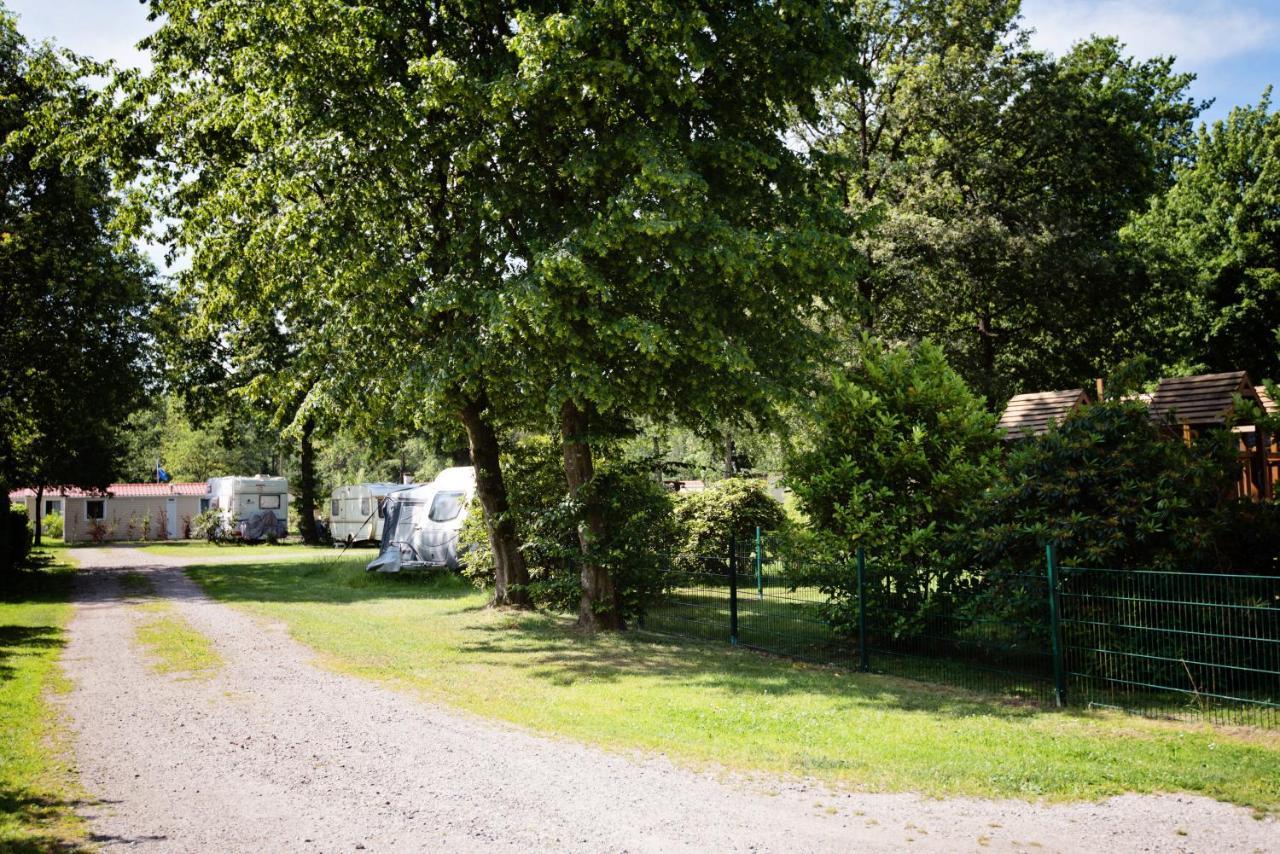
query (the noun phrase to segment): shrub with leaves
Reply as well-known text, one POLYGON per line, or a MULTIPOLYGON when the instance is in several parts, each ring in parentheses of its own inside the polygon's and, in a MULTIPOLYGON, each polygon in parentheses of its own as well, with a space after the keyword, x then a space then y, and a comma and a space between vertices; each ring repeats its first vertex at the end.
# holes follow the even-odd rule
POLYGON ((229 534, 221 511, 211 508, 200 513, 190 520, 190 531, 193 537, 214 542, 226 539, 229 534))
POLYGON ((58 513, 51 513, 44 516, 42 520, 43 535, 51 538, 55 540, 61 540, 64 535, 64 518, 58 513))
POLYGON ((996 477, 1000 451, 996 419, 948 363, 941 349, 927 341, 915 345, 889 344, 865 335, 858 344, 855 363, 835 370, 828 388, 814 402, 807 433, 788 460, 787 482, 814 527, 827 535, 846 557, 859 546, 866 547, 901 610, 913 610, 934 592, 945 592, 958 576, 950 561, 952 531, 996 477))
MULTIPOLYGON (((560 611, 576 611, 582 594, 577 562, 582 555, 577 533, 581 505, 568 499, 560 447, 552 437, 541 436, 522 439, 503 459, 504 476, 508 485, 510 505, 530 573, 530 597, 537 607, 560 611)), ((642 613, 647 602, 660 591, 662 568, 678 536, 669 496, 643 464, 607 460, 601 461, 591 487, 602 499, 610 536, 598 549, 597 558, 611 569, 618 591, 623 618, 629 621, 642 613)), ((474 506, 460 534, 464 574, 480 587, 492 584, 494 564, 481 512, 474 506)))
POLYGON ((784 508, 769 495, 762 481, 743 478, 730 478, 708 485, 704 491, 676 494, 675 499, 675 520, 681 530, 680 555, 701 558, 726 558, 729 552, 731 534, 740 547, 753 541, 757 527, 767 534, 777 534, 787 526, 784 508))
POLYGON ((1227 430, 1209 431, 1187 445, 1178 430, 1152 422, 1148 406, 1136 401, 1109 400, 1079 409, 1042 437, 1018 442, 1009 452, 1003 477, 975 509, 973 550, 984 566, 1041 567, 1045 543, 1055 542, 1063 558, 1081 566, 1189 570, 1219 569, 1223 533, 1238 502, 1231 498, 1236 469, 1233 435, 1227 430))

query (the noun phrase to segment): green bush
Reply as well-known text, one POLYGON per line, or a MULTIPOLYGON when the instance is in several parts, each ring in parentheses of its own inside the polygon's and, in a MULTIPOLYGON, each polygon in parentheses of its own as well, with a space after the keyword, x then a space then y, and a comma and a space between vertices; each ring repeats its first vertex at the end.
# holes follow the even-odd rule
POLYGON ((972 549, 978 565, 1027 569, 1043 565, 1045 543, 1055 542, 1063 558, 1077 565, 1112 568, 1141 568, 1190 571, 1234 568, 1224 565, 1235 517, 1250 510, 1231 497, 1237 468, 1233 434, 1226 430, 1207 431, 1189 445, 1182 441, 1180 429, 1153 423, 1148 406, 1136 401, 1108 400, 1079 409, 1044 436, 1017 442, 1008 455, 1002 478, 974 509, 972 549))
MULTIPOLYGON (((511 508, 530 573, 530 597, 537 607, 560 611, 577 611, 581 590, 578 570, 581 554, 577 531, 581 508, 568 498, 559 443, 546 436, 524 439, 502 459, 511 508)), ((669 494, 652 477, 645 465, 606 459, 601 460, 591 488, 603 495, 609 541, 600 545, 596 557, 610 570, 619 593, 624 620, 642 614, 647 603, 660 591, 662 570, 677 535, 669 494)), ((459 542, 464 554, 463 573, 479 586, 492 584, 494 565, 478 501, 464 523, 459 542)))
POLYGON ((28 558, 33 541, 33 533, 24 505, 10 505, 0 537, 0 570, 11 570, 16 568, 28 558))
POLYGON ((995 418, 947 362, 941 349, 927 341, 914 346, 887 344, 865 335, 858 346, 856 364, 835 370, 828 389, 816 399, 805 433, 789 458, 786 481, 814 528, 826 535, 847 558, 859 545, 875 556, 878 573, 891 576, 903 610, 915 607, 933 591, 947 589, 958 573, 949 567, 952 532, 997 476, 1001 444, 995 418))
POLYGON ((225 539, 228 533, 221 511, 211 508, 200 513, 190 520, 190 531, 192 536, 198 539, 205 539, 212 543, 225 539))
POLYGON ((61 540, 64 535, 64 519, 59 513, 52 513, 43 517, 42 524, 43 536, 51 538, 55 540, 61 540))
POLYGON ((680 556, 690 558, 726 558, 729 552, 731 535, 742 548, 753 542, 757 528, 769 535, 779 534, 788 526, 784 507, 769 495, 762 481, 742 478, 730 478, 710 484, 703 492, 680 493, 675 496, 675 520, 680 529, 681 539, 678 548, 680 556))

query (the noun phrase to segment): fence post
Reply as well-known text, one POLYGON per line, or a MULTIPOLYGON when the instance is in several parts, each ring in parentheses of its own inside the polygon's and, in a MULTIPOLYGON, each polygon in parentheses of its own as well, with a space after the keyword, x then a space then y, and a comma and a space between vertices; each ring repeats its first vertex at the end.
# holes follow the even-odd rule
POLYGON ((1047 573, 1052 657, 1056 706, 1063 707, 1067 704, 1067 697, 1060 623, 1058 582, 1059 578, 1057 553, 1055 544, 1049 542, 1046 546, 1047 573))
POLYGON ((856 579, 858 602, 859 665, 860 672, 869 672, 869 652, 867 646, 865 583, 865 547, 859 546, 856 551, 856 579))
POLYGON ((757 593, 758 599, 763 600, 762 567, 762 536, 760 527, 758 525, 755 530, 755 566, 757 593))
POLYGON ((738 642, 738 610, 737 579, 737 546, 735 534, 732 530, 730 534, 729 549, 730 615, 730 643, 735 646, 738 642))

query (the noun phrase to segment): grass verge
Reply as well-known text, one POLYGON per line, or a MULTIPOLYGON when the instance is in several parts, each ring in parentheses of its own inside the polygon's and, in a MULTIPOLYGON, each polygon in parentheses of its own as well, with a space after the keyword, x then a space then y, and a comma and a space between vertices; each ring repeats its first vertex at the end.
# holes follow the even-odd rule
POLYGON ((71 611, 69 601, 73 571, 57 550, 35 552, 36 567, 0 580, 0 850, 11 851, 77 850, 85 844, 85 828, 73 810, 79 791, 70 762, 66 735, 49 700, 48 692, 66 690, 57 663, 71 611))
MULTIPOLYGON (((189 621, 180 615, 172 604, 164 601, 150 601, 137 606, 145 615, 134 629, 134 641, 148 653, 151 668, 158 673, 166 675, 179 675, 187 679, 211 678, 222 667, 222 660, 207 637, 192 626, 189 621)), ((142 576, 136 576, 146 583, 146 592, 150 592, 150 582, 142 576)))
POLYGON ((148 554, 160 556, 202 558, 207 557, 222 557, 233 556, 245 558, 269 556, 273 558, 318 556, 334 552, 333 548, 324 546, 308 546, 297 543, 268 544, 212 543, 202 541, 171 541, 140 544, 128 544, 148 554))
POLYGON ((807 666, 720 645, 676 641, 638 633, 583 637, 566 617, 487 610, 484 596, 456 577, 400 578, 364 574, 359 563, 330 560, 199 567, 189 573, 215 598, 288 625, 294 637, 324 654, 327 665, 486 716, 604 746, 662 752, 683 763, 812 776, 832 784, 867 790, 1057 800, 1091 799, 1128 792, 1192 792, 1270 812, 1280 807, 1280 736, 1153 721, 1100 712, 1056 712, 900 679, 807 666))

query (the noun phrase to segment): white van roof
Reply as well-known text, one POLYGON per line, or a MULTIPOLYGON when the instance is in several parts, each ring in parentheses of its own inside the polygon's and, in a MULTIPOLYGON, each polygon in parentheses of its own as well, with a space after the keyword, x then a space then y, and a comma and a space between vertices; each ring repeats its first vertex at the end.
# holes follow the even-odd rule
POLYGON ((475 472, 474 467, 468 466, 445 468, 438 474, 433 483, 437 489, 451 488, 467 490, 473 488, 475 484, 475 472))
POLYGON ((275 476, 258 475, 253 477, 243 476, 228 476, 211 478, 208 483, 210 493, 218 492, 245 493, 284 493, 288 491, 288 485, 287 478, 275 476))

